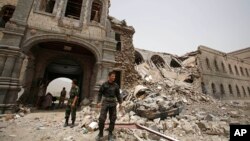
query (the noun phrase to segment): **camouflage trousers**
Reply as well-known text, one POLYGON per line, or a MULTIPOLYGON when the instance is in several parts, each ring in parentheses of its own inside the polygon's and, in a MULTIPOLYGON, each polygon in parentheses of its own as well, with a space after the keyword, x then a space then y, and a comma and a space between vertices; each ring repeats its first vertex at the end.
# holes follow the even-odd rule
POLYGON ((72 105, 67 105, 65 113, 65 119, 68 120, 71 113, 71 120, 74 121, 75 121, 76 117, 76 105, 73 109, 71 106, 72 105))
POLYGON ((102 103, 102 104, 99 120, 99 130, 102 134, 104 128, 106 119, 107 117, 107 113, 109 113, 110 124, 109 125, 109 132, 112 132, 114 130, 115 122, 117 117, 116 112, 117 114, 116 107, 116 103, 102 103))

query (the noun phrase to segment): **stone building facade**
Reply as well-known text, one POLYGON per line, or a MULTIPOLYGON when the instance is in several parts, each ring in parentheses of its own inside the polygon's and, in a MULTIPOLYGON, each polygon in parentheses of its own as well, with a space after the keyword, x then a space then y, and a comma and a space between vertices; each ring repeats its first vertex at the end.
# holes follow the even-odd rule
POLYGON ((250 47, 249 47, 247 48, 246 48, 238 50, 228 53, 230 55, 237 57, 241 59, 243 59, 249 62, 250 62, 250 47))
POLYGON ((112 18, 108 17, 108 12, 110 5, 110 0, 20 0, 16 1, 4 0, 0 2, 2 10, 4 6, 9 5, 15 8, 9 19, 1 28, 0 39, 0 101, 2 113, 15 104, 17 98, 17 94, 20 90, 21 84, 24 89, 24 92, 20 99, 24 103, 35 103, 39 89, 39 85, 41 81, 48 83, 53 80, 60 77, 66 77, 72 79, 77 79, 80 90, 80 99, 88 98, 94 100, 99 87, 99 82, 107 79, 107 75, 109 71, 113 70, 117 71, 121 87, 126 87, 126 84, 131 84, 136 77, 130 72, 135 72, 133 59, 134 49, 132 42, 134 32, 133 28, 126 25, 115 22, 112 18))
POLYGON ((250 62, 245 59, 250 57, 249 53, 243 56, 235 53, 226 53, 209 48, 201 45, 198 49, 197 63, 200 74, 201 90, 204 94, 209 94, 219 99, 228 100, 232 100, 234 99, 241 100, 250 99, 250 62))

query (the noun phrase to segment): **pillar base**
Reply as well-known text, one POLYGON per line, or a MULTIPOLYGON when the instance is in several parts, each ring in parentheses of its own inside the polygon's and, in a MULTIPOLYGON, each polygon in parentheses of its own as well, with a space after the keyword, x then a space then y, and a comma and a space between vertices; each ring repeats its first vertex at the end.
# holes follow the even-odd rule
POLYGON ((0 114, 6 113, 6 112, 10 113, 13 112, 13 109, 16 104, 16 101, 18 97, 18 93, 21 89, 21 88, 19 84, 19 80, 17 79, 10 78, 4 77, 0 77, 0 114))

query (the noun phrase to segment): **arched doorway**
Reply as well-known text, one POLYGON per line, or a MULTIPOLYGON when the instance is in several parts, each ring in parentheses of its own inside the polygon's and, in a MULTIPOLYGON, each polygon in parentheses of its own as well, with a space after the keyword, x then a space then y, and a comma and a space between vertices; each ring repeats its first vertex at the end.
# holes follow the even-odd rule
POLYGON ((60 94, 63 88, 64 87, 67 93, 66 97, 70 96, 68 94, 70 91, 72 83, 72 80, 68 78, 64 77, 59 77, 61 78, 57 78, 51 81, 48 85, 46 91, 46 93, 51 93, 53 96, 60 97, 60 94))
POLYGON ((78 85, 80 89, 80 98, 79 103, 85 98, 91 97, 91 92, 92 88, 95 84, 96 76, 95 65, 98 59, 95 57, 99 55, 95 53, 94 54, 93 50, 89 50, 90 47, 86 47, 86 46, 70 42, 56 41, 49 41, 45 42, 42 42, 32 45, 32 47, 28 47, 23 49, 25 54, 29 56, 28 66, 26 70, 25 82, 26 88, 26 96, 33 97, 26 101, 33 104, 37 98, 39 81, 44 80, 48 83, 57 78, 63 77, 71 79, 75 79, 78 81, 78 85))

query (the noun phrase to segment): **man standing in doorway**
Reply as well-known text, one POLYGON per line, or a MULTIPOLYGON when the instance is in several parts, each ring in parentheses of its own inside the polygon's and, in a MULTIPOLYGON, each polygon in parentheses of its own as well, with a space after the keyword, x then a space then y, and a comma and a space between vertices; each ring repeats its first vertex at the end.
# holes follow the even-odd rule
POLYGON ((58 108, 64 107, 64 103, 67 91, 66 93, 66 90, 64 86, 63 89, 61 92, 59 101, 58 108))
POLYGON ((114 82, 115 80, 115 72, 113 71, 108 73, 108 81, 105 82, 101 85, 98 96, 97 107, 100 108, 101 106, 101 110, 99 120, 99 133, 97 137, 96 138, 97 141, 101 140, 103 136, 103 132, 106 118, 107 118, 107 114, 109 111, 109 117, 110 121, 109 128, 108 140, 111 141, 113 140, 113 135, 112 133, 114 129, 115 123, 117 117, 116 112, 116 104, 117 106, 116 100, 118 100, 119 104, 119 108, 121 108, 122 100, 122 98, 119 91, 119 85, 114 82), (101 102, 102 99, 102 104, 101 102), (102 98, 103 96, 103 100, 102 98))
POLYGON ((72 82, 72 86, 69 94, 70 94, 67 104, 65 115, 65 122, 64 127, 68 126, 68 120, 71 113, 71 117, 72 123, 71 128, 75 127, 74 126, 75 121, 76 117, 76 108, 77 110, 76 106, 79 95, 79 87, 77 85, 77 80, 73 80, 72 82))

